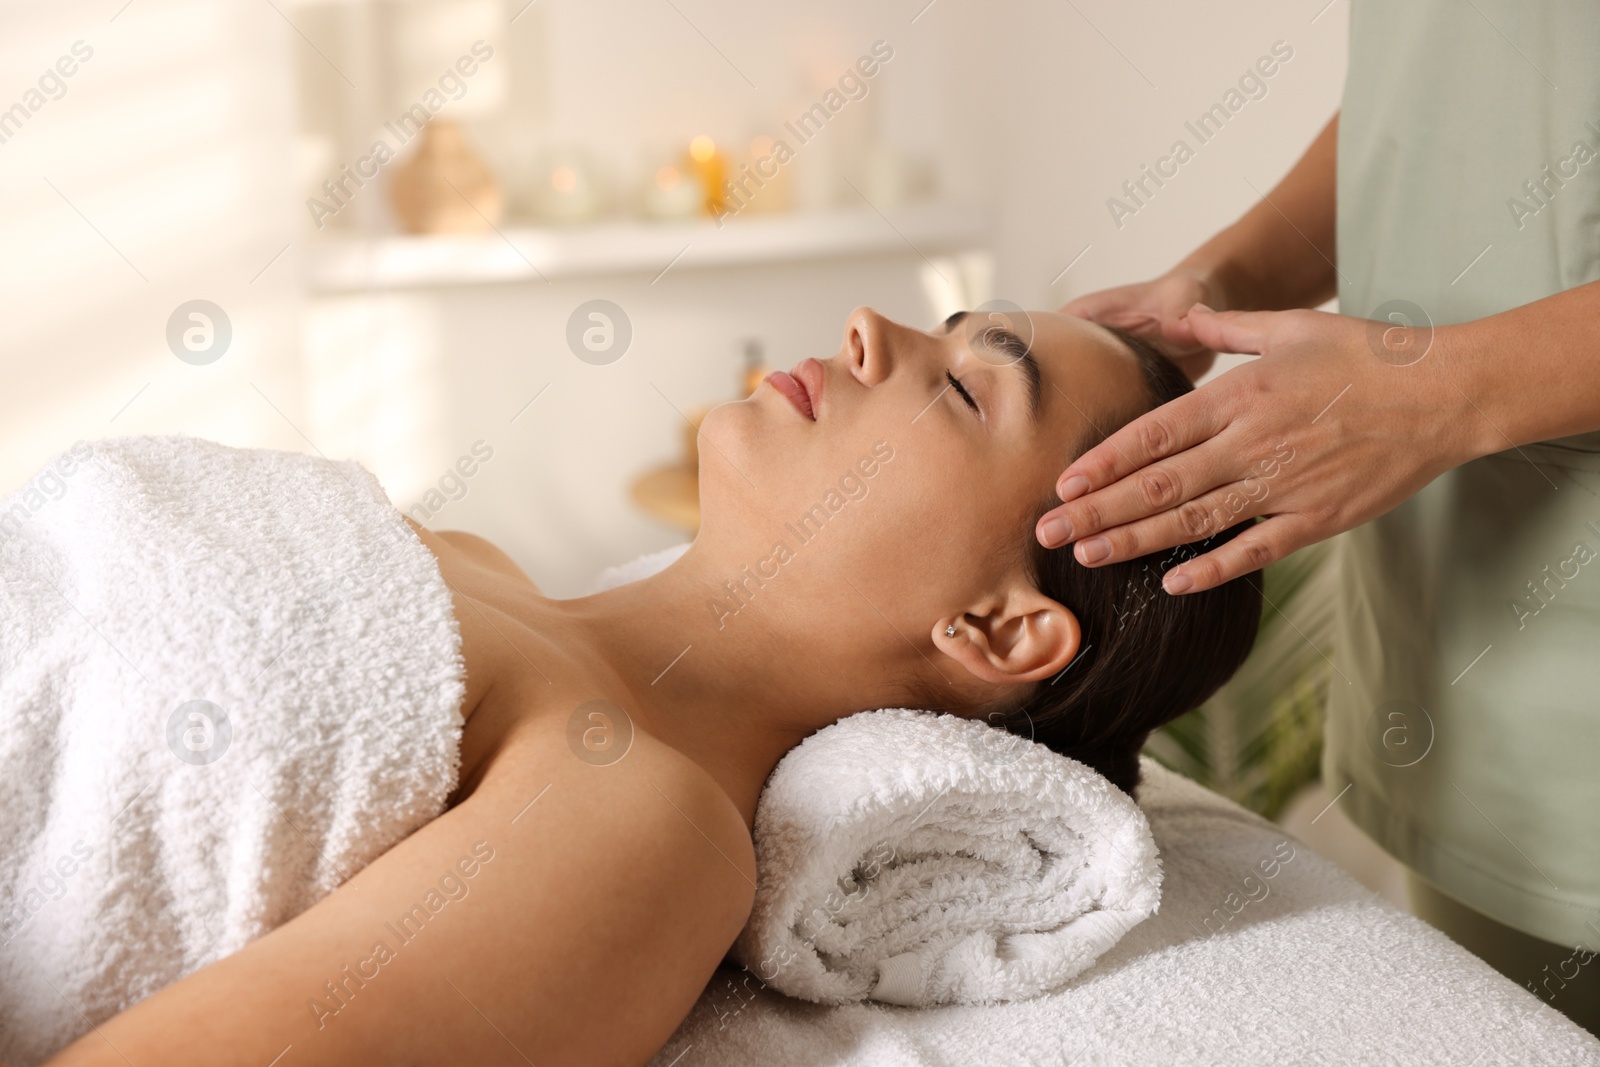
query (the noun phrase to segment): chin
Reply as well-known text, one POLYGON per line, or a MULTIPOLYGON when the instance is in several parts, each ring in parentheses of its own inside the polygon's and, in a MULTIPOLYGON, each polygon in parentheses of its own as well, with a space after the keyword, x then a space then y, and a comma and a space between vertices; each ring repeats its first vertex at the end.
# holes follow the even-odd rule
POLYGON ((747 533, 765 549, 776 539, 789 539, 794 549, 819 537, 836 553, 871 541, 873 530, 893 519, 916 468, 903 459, 896 463, 896 452, 891 443, 856 434, 830 432, 825 436, 781 395, 764 389, 750 399, 712 409, 702 426, 699 473, 701 529, 742 540, 747 533))
POLYGON ((789 480, 807 466, 808 443, 802 431, 810 427, 785 399, 765 385, 745 400, 725 403, 709 410, 701 424, 698 444, 700 481, 720 481, 736 485, 748 495, 751 482, 765 495, 781 480, 789 480))
POLYGON ((697 440, 698 462, 697 471, 702 533, 709 528, 723 528, 730 507, 737 511, 737 499, 765 495, 762 491, 772 480, 764 474, 770 466, 761 455, 766 420, 756 406, 754 398, 720 404, 708 411, 701 421, 697 440))
POLYGON ((760 530, 765 537, 812 487, 822 460, 820 442, 808 432, 816 428, 770 387, 764 386, 746 400, 722 404, 708 412, 700 426, 698 473, 702 531, 710 528, 728 532, 745 526, 760 530))

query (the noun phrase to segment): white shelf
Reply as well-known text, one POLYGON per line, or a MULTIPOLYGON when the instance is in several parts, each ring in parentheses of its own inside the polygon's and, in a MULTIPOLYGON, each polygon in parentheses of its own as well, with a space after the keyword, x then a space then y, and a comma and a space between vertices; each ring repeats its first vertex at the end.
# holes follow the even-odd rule
POLYGON ((882 213, 869 209, 730 219, 720 228, 711 219, 675 222, 613 222, 582 227, 538 227, 501 224, 498 232, 469 236, 428 236, 332 237, 313 244, 307 259, 312 290, 321 292, 519 282, 594 274, 637 274, 655 277, 671 267, 672 271, 896 253, 924 257, 986 245, 989 235, 988 220, 980 210, 966 205, 920 203, 882 213))

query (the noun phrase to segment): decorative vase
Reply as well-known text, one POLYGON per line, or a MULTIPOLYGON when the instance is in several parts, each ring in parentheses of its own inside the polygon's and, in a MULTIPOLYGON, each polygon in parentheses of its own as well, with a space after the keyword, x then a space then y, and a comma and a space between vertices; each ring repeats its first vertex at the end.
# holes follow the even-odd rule
POLYGON ((459 126, 452 121, 436 119, 423 128, 421 142, 412 158, 396 173, 391 192, 395 214, 403 229, 413 234, 465 234, 485 232, 500 220, 504 206, 503 192, 491 171, 473 149, 459 126))

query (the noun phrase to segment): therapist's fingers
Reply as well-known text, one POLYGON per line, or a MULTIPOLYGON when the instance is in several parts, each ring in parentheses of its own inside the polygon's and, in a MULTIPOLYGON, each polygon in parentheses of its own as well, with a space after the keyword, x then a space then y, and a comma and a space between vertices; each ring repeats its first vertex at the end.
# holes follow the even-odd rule
POLYGON ((1103 325, 1118 327, 1146 340, 1170 359, 1182 365, 1183 361, 1211 351, 1194 333, 1187 317, 1155 316, 1137 311, 1109 312, 1092 319, 1103 325))
MULTIPOLYGON (((1209 535, 1231 524, 1215 525, 1218 492, 1226 492, 1244 476, 1237 445, 1224 433, 1212 441, 1179 452, 1178 456, 1148 465, 1098 490, 1066 502, 1043 515, 1036 526, 1036 537, 1046 548, 1057 548, 1073 541, 1094 540, 1096 544, 1077 556, 1086 565, 1128 558, 1209 535)), ((1244 506, 1253 496, 1232 499, 1225 515, 1245 516, 1244 506)))
POLYGON ((1263 312, 1215 311, 1203 304, 1195 304, 1183 320, 1198 343, 1215 351, 1243 354, 1262 354, 1289 320, 1289 312, 1263 312))
POLYGON ((1165 348, 1181 363, 1182 359, 1215 352, 1212 348, 1198 337, 1188 316, 1184 314, 1181 318, 1159 320, 1158 325, 1160 338, 1165 344, 1165 348))
POLYGON ((1121 286, 1089 293, 1073 299, 1060 308, 1061 313, 1096 321, 1102 321, 1102 315, 1124 313, 1135 303, 1139 286, 1121 286))
POLYGON ((1140 557, 1166 549, 1193 543, 1264 514, 1268 492, 1266 483, 1260 478, 1247 478, 1242 481, 1233 481, 1196 495, 1185 503, 1139 521, 1118 525, 1111 523, 1104 532, 1079 538, 1073 550, 1078 563, 1092 567, 1140 557))
POLYGON ((1174 595, 1204 591, 1260 569, 1319 539, 1304 517, 1291 514, 1275 515, 1254 523, 1227 542, 1193 559, 1169 568, 1163 577, 1163 590, 1174 595))
MULTIPOLYGON (((1215 436, 1226 426, 1228 420, 1209 390, 1192 391, 1151 411, 1126 424, 1071 462, 1056 482, 1057 495, 1066 503, 1103 488, 1156 461, 1174 455, 1215 436)), ((1169 507, 1186 500, 1188 496, 1180 494, 1160 506, 1169 507)), ((1170 497, 1160 484, 1147 487, 1170 497)), ((1197 491, 1212 488, 1207 485, 1199 487, 1197 491)), ((1088 529, 1087 523, 1078 530, 1088 529)))
POLYGON ((1185 276, 1169 275, 1152 281, 1100 290, 1071 300, 1060 308, 1060 312, 1126 330, 1147 340, 1171 358, 1180 360, 1202 354, 1207 350, 1194 336, 1186 320, 1187 310, 1206 293, 1203 283, 1185 276))

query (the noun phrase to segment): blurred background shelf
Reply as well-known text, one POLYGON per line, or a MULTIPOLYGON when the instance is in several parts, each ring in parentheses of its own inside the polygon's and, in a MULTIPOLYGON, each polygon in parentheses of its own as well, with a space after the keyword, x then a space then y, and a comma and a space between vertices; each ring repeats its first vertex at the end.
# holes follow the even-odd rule
POLYGON ((653 517, 669 525, 683 530, 692 538, 698 530, 700 520, 697 467, 687 462, 677 462, 652 468, 630 484, 630 496, 638 506, 653 517))
POLYGON ((624 221, 577 227, 500 226, 498 232, 467 236, 331 236, 312 245, 307 256, 312 290, 326 292, 518 282, 597 274, 638 274, 654 277, 672 271, 886 254, 935 255, 980 244, 988 237, 989 221, 980 209, 964 204, 924 203, 906 205, 881 214, 869 207, 726 220, 720 228, 710 219, 679 222, 624 221))

